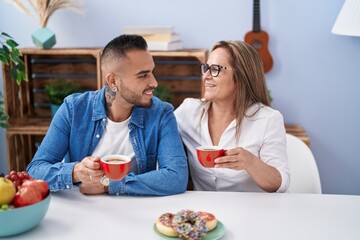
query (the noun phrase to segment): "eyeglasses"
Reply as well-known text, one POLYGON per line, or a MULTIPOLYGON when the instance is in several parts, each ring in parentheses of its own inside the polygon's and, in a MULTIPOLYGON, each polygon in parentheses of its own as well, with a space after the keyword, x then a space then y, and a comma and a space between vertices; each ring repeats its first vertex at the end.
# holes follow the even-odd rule
POLYGON ((224 67, 222 66, 217 64, 213 64, 209 66, 208 64, 204 64, 204 63, 200 65, 201 69, 201 73, 204 74, 209 70, 210 70, 210 72, 211 76, 216 77, 219 75, 221 69, 232 69, 228 67, 224 67))

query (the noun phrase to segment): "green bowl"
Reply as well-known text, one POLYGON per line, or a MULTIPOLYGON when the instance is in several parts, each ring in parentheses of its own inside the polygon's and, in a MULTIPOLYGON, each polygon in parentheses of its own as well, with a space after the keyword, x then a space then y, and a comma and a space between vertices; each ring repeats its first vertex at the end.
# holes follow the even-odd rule
POLYGON ((42 220, 46 214, 50 203, 51 196, 49 193, 48 196, 40 202, 27 206, 4 211, 0 211, 0 237, 10 236, 22 233, 31 229, 38 225, 42 220))

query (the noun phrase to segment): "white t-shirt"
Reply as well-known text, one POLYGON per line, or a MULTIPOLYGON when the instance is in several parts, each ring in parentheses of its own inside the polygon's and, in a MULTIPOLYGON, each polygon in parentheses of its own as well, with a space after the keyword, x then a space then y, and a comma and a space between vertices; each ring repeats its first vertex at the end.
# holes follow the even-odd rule
POLYGON ((130 116, 128 119, 122 122, 114 122, 107 118, 107 124, 104 131, 103 135, 100 140, 93 153, 92 156, 99 156, 100 158, 106 155, 110 155, 117 154, 129 156, 132 160, 131 163, 130 172, 137 173, 137 166, 134 151, 130 141, 129 134, 129 130, 128 125, 130 120, 130 116))
MULTIPOLYGON (((208 123, 208 110, 210 103, 204 105, 199 99, 187 98, 174 112, 177 119, 179 131, 186 148, 189 161, 190 171, 195 190, 212 191, 264 192, 254 181, 244 169, 239 171, 225 168, 205 168, 199 163, 196 153, 196 147, 203 145, 213 145, 209 132, 208 123), (201 120, 200 118, 204 108, 205 112, 201 120)), ((274 167, 280 172, 282 179, 281 187, 276 192, 285 192, 289 184, 289 174, 286 147, 286 133, 282 116, 280 112, 271 108, 263 105, 258 112, 253 117, 244 119, 240 131, 240 138, 236 142, 236 120, 232 121, 223 133, 218 144, 225 149, 241 147, 249 151, 266 163, 274 167)), ((249 112, 252 112, 262 105, 256 104, 249 108, 249 112)))

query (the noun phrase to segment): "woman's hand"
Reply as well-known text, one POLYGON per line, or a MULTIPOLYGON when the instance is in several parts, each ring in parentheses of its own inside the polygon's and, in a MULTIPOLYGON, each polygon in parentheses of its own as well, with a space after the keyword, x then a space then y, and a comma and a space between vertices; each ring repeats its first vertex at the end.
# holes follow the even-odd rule
POLYGON ((219 158, 215 159, 215 168, 229 168, 235 170, 246 170, 256 158, 257 157, 250 152, 240 147, 236 147, 238 148, 233 148, 225 151, 224 156, 219 158))
POLYGON ((268 192, 275 192, 280 187, 282 179, 280 174, 278 170, 274 167, 269 165, 264 162, 259 158, 250 152, 240 147, 226 150, 223 157, 215 158, 215 168, 229 168, 235 170, 246 170, 247 172, 256 183, 259 187, 268 192))

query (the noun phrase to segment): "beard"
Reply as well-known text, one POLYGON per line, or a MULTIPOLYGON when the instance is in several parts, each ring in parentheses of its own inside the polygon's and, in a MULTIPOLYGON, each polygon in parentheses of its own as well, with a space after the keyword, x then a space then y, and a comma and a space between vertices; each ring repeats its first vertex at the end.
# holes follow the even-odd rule
MULTIPOLYGON (((122 98, 129 103, 135 106, 140 107, 149 107, 152 105, 152 101, 151 98, 147 101, 142 101, 143 99, 143 94, 138 94, 133 91, 125 86, 121 80, 120 85, 120 89, 119 93, 122 98)), ((144 92, 150 90, 154 89, 152 88, 148 88, 150 89, 145 89, 144 92)))

